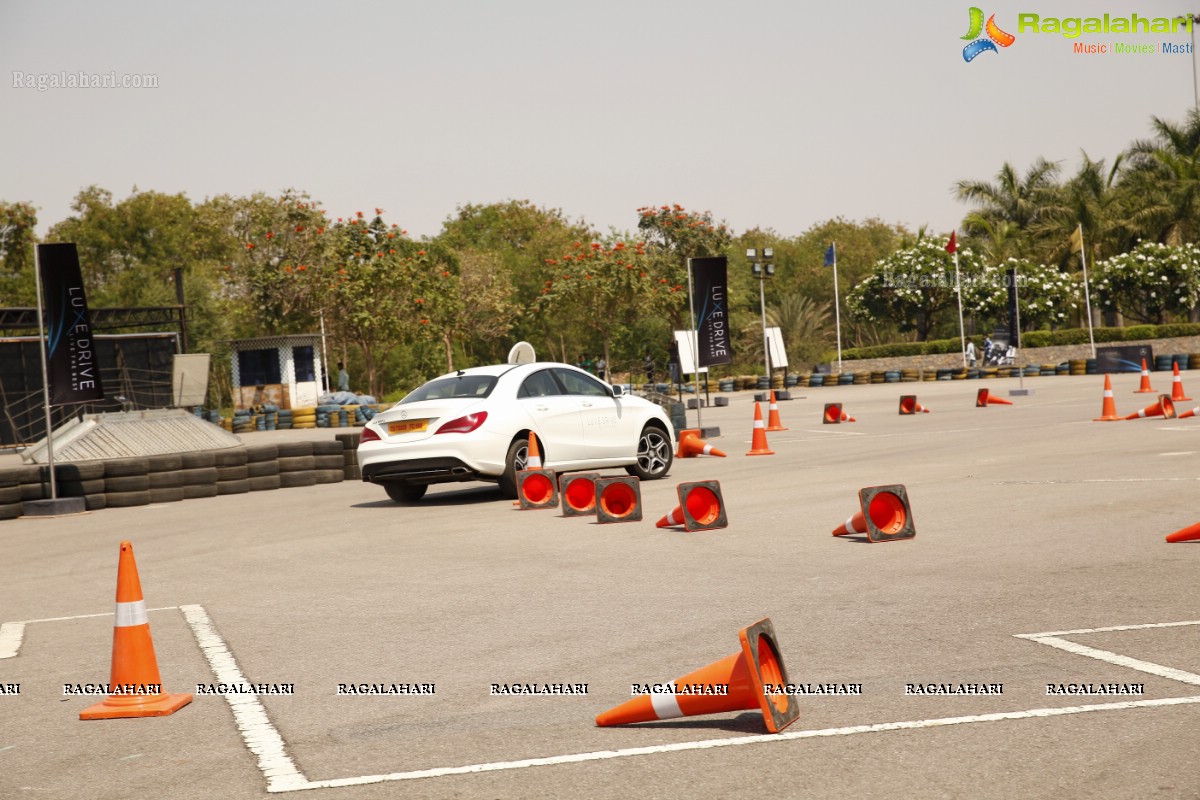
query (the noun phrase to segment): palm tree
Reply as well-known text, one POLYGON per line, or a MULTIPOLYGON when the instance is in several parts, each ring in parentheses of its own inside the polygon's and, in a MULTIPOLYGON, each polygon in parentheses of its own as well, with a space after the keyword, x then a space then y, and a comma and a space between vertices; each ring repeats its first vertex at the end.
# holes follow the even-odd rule
POLYGON ((1018 249, 1025 256, 1034 245, 1034 237, 1043 221, 1054 216, 1061 209, 1056 194, 1058 165, 1039 157, 1022 177, 1011 163, 1005 162, 997 173, 994 182, 962 180, 955 185, 957 198, 977 207, 966 219, 966 233, 976 236, 982 229, 981 222, 986 221, 994 226, 1003 221, 1015 229, 1018 249))
POLYGON ((1129 148, 1129 168, 1122 184, 1141 199, 1140 208, 1136 209, 1139 227, 1145 236, 1162 243, 1176 245, 1197 240, 1200 235, 1200 110, 1190 110, 1183 125, 1178 125, 1156 117, 1151 117, 1155 139, 1135 141, 1129 148))
POLYGON ((829 303, 815 301, 807 296, 792 292, 780 295, 778 304, 767 306, 766 317, 768 325, 780 327, 791 363, 811 364, 823 357, 834 341, 829 303))

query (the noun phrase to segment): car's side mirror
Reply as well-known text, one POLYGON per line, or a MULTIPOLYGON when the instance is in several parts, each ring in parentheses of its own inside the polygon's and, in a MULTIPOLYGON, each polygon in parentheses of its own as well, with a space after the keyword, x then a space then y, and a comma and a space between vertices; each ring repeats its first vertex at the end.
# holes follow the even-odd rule
POLYGON ((618 397, 622 396, 625 392, 623 386, 618 384, 618 385, 611 385, 612 393, 612 397, 618 397))

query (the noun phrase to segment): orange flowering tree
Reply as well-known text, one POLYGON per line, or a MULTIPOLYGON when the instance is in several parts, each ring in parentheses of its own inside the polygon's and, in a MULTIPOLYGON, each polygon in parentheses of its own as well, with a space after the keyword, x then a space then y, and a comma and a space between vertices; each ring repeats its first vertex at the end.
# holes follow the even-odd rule
POLYGON ((321 307, 318 286, 313 277, 328 260, 328 243, 325 236, 329 224, 324 211, 306 195, 288 191, 277 199, 259 195, 237 202, 230 212, 231 232, 238 242, 237 251, 229 263, 222 265, 226 295, 233 313, 248 317, 244 321, 257 333, 299 332, 308 328, 321 307))
POLYGON ((665 307, 675 329, 686 327, 687 314, 687 262, 688 258, 718 256, 725 252, 734 238, 724 222, 715 221, 710 211, 698 212, 690 211, 678 204, 649 206, 638 209, 639 218, 638 227, 645 239, 645 249, 650 261, 650 271, 668 286, 683 285, 684 291, 665 307))
POLYGON ((554 276, 546 280, 538 300, 538 311, 573 320, 584 327, 595 341, 601 341, 605 360, 611 365, 611 344, 618 327, 635 324, 639 317, 675 304, 680 293, 686 299, 686 286, 652 273, 645 242, 617 239, 608 243, 576 241, 562 257, 545 260, 554 271, 554 276))
POLYGON ((454 314, 452 293, 449 287, 448 261, 440 254, 430 253, 428 245, 413 241, 404 229, 385 223, 380 208, 371 219, 360 212, 344 220, 339 218, 330 229, 330 258, 318 277, 321 293, 336 336, 355 345, 362 353, 370 395, 381 396, 380 369, 382 357, 396 346, 434 339, 435 321, 454 314))

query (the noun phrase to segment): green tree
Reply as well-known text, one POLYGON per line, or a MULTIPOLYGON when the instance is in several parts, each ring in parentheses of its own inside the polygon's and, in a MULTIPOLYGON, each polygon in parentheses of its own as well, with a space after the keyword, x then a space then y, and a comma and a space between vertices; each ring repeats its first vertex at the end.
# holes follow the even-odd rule
MULTIPOLYGON (((888 320, 896 324, 901 331, 914 331, 919 341, 926 341, 946 312, 957 307, 955 268, 952 257, 945 249, 946 239, 923 238, 911 247, 899 250, 878 262, 873 273, 858 283, 849 295, 848 304, 852 314, 874 322, 888 320)), ((964 288, 982 273, 982 266, 976 254, 969 248, 959 248, 959 270, 964 288)), ((964 291, 964 309, 968 294, 964 291)))
POLYGON ((1009 258, 997 264, 984 266, 979 274, 964 279, 964 305, 975 313, 993 320, 1007 322, 1008 294, 1007 270, 1016 269, 1020 317, 1022 330, 1035 330, 1045 327, 1060 327, 1070 322, 1073 311, 1080 305, 1080 284, 1070 275, 1053 266, 1034 263, 1023 259, 1009 258))
POLYGON ((1016 232, 1018 255, 1031 254, 1036 246, 1036 238, 1053 219, 1062 213, 1056 179, 1058 166, 1039 157, 1022 177, 1011 163, 1004 162, 993 181, 961 180, 955 184, 956 197, 976 207, 964 221, 966 234, 976 236, 984 221, 997 228, 1000 223, 1008 223, 1016 232))
POLYGON ((1097 263, 1094 284, 1094 296, 1104 310, 1115 310, 1127 317, 1146 323, 1161 324, 1167 321, 1168 314, 1186 314, 1193 311, 1200 302, 1200 248, 1189 242, 1177 247, 1154 242, 1144 242, 1133 250, 1097 263))
POLYGON ((1138 199, 1139 210, 1136 219, 1141 233, 1147 238, 1171 245, 1197 241, 1200 236, 1200 111, 1190 110, 1182 124, 1177 124, 1152 116, 1153 139, 1135 141, 1129 148, 1129 169, 1121 183, 1138 199))
POLYGON ((677 204, 638 208, 638 228, 644 238, 650 276, 659 280, 660 284, 668 287, 681 286, 685 289, 676 299, 665 304, 664 309, 675 329, 687 327, 687 262, 689 258, 718 256, 725 254, 734 237, 724 222, 715 220, 710 211, 698 212, 690 211, 677 204))
POLYGON ((0 202, 0 307, 30 307, 36 305, 34 269, 34 247, 37 242, 36 228, 37 216, 34 206, 27 202, 0 202))

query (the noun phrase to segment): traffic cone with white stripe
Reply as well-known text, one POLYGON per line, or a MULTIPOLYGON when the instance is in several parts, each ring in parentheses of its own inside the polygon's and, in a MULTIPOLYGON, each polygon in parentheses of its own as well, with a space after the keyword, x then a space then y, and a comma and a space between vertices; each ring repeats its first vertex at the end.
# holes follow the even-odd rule
POLYGON ((1102 411, 1102 416, 1098 418, 1094 418, 1093 421, 1118 421, 1123 419, 1117 414, 1110 376, 1106 372, 1105 377, 1102 411))
POLYGON ((865 533, 871 543, 916 538, 910 505, 904 485, 890 485, 864 488, 859 490, 860 510, 832 532, 833 537, 865 533))
POLYGON ((1149 373, 1146 360, 1143 356, 1141 364, 1141 380, 1139 388, 1135 393, 1155 393, 1155 390, 1151 387, 1149 373))
POLYGON ((770 449, 768 444, 760 406, 757 401, 755 404, 755 413, 753 426, 752 449, 746 455, 771 455, 775 452, 770 449))
POLYGON ((541 457, 536 433, 530 431, 528 439, 527 460, 526 469, 541 469, 544 465, 541 457))
POLYGON ((1193 417, 1197 416, 1200 412, 1200 405, 1194 408, 1179 414, 1177 416, 1178 419, 1193 417))
POLYGON ((768 732, 777 733, 798 719, 799 711, 795 698, 785 692, 789 681, 770 618, 739 631, 740 651, 666 684, 639 685, 648 690, 596 717, 596 726, 604 727, 692 716, 748 710, 761 710, 768 732))
POLYGON ((717 457, 726 457, 726 453, 714 447, 701 438, 697 429, 685 429, 681 434, 677 451, 677 457, 684 458, 695 457, 701 455, 709 455, 717 457))
POLYGON ((683 482, 676 487, 680 504, 658 521, 655 527, 662 528, 683 525, 688 532, 724 528, 728 526, 728 520, 724 508, 723 498, 718 481, 683 482))
POLYGON ((191 702, 192 693, 171 694, 163 691, 132 547, 130 541, 123 541, 120 545, 109 696, 104 700, 81 711, 81 720, 161 716, 169 715, 191 702))
POLYGON ((976 407, 984 407, 995 404, 1006 405, 1014 405, 1011 401, 1000 397, 992 396, 987 388, 983 388, 977 391, 976 407))
POLYGON ((1192 398, 1186 396, 1183 388, 1179 369, 1178 362, 1173 362, 1173 376, 1172 393, 1171 398, 1173 402, 1183 402, 1192 400, 1192 398))
POLYGON ((1200 522, 1182 529, 1166 536, 1166 542, 1171 543, 1181 542, 1195 540, 1200 540, 1200 522))
MULTIPOLYGON (((528 437, 526 463, 525 471, 532 470, 540 470, 543 464, 538 445, 536 432, 530 431, 528 437)), ((536 507, 554 507, 552 506, 544 506, 540 503, 530 504, 523 496, 520 485, 521 479, 519 470, 517 474, 518 486, 518 499, 512 502, 512 506, 519 506, 523 509, 536 507)), ((545 488, 543 482, 539 480, 536 484, 538 492, 544 492, 545 488)))
POLYGON ((929 413, 929 409, 922 406, 918 403, 916 395, 905 395, 900 397, 899 410, 899 415, 913 415, 917 413, 929 413))
POLYGON ((769 397, 769 411, 767 425, 765 430, 770 432, 779 431, 784 431, 789 429, 782 425, 779 412, 775 393, 772 388, 769 397))
POLYGON ((1123 418, 1125 420, 1154 417, 1162 417, 1166 419, 1171 419, 1176 417, 1173 401, 1165 394, 1159 396, 1158 402, 1123 418))

